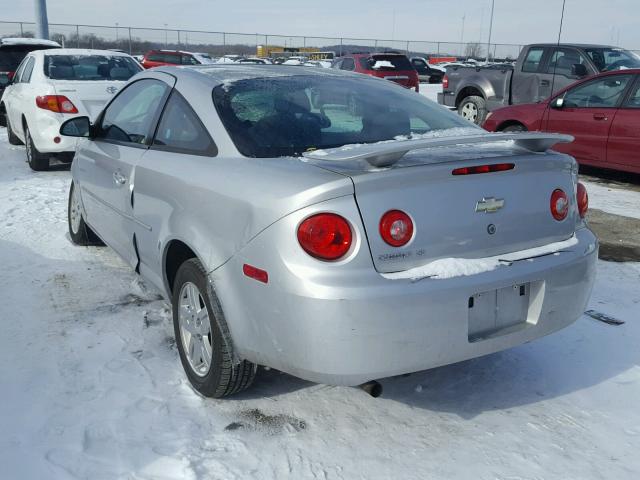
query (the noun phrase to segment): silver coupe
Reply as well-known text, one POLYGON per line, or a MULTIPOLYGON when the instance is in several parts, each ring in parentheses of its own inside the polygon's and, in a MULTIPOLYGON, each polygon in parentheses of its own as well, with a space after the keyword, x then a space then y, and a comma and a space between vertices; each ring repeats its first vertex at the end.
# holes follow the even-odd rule
POLYGON ((571 141, 571 137, 537 133, 489 134, 421 96, 384 80, 333 70, 279 66, 220 65, 189 68, 166 67, 145 71, 132 78, 91 125, 87 117, 72 118, 60 128, 63 135, 81 137, 73 164, 68 213, 71 240, 80 245, 104 242, 172 302, 175 333, 181 361, 191 384, 205 396, 220 397, 241 391, 251 384, 261 364, 316 382, 352 386, 376 379, 431 368, 499 351, 542 337, 574 322, 583 312, 594 282, 598 243, 584 221, 588 200, 584 187, 578 181, 575 159, 549 150, 555 143, 571 141))

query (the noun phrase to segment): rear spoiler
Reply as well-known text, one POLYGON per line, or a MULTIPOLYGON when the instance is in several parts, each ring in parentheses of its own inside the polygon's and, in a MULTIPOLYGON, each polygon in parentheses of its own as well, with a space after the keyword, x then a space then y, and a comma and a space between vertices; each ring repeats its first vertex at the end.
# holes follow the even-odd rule
POLYGON ((573 141, 574 137, 567 135, 536 132, 523 132, 519 133, 485 133, 474 135, 451 136, 381 142, 372 144, 361 144, 330 149, 305 152, 303 156, 308 159, 340 162, 344 161, 365 160, 374 167, 386 167, 394 164, 410 151, 420 149, 476 144, 481 144, 510 141, 514 141, 515 145, 533 152, 544 152, 557 143, 569 143, 573 141))

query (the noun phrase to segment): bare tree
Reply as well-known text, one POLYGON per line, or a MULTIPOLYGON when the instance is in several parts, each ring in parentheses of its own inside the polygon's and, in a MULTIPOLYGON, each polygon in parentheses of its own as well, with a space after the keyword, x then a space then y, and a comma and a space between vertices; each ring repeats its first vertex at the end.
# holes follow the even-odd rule
POLYGON ((472 58, 480 58, 482 54, 483 49, 480 43, 474 42, 466 44, 465 54, 466 56, 472 58))

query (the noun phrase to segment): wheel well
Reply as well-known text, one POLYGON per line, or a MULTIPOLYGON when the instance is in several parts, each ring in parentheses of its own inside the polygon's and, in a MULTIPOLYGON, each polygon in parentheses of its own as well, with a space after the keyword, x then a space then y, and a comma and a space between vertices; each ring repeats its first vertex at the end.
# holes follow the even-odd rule
POLYGON ((192 258, 196 258, 197 256, 189 246, 178 240, 172 240, 167 247, 167 252, 165 258, 165 273, 168 285, 171 292, 173 291, 173 287, 176 275, 179 268, 184 262, 192 258))
POLYGON ((456 103, 455 104, 456 108, 459 106, 463 99, 469 96, 479 96, 483 98, 484 98, 484 96, 482 92, 478 89, 474 87, 464 87, 459 93, 456 99, 456 103))
POLYGON ((521 122, 514 120, 508 120, 500 124, 496 129, 496 131, 501 131, 510 126, 521 126, 526 130, 527 130, 526 126, 521 122))

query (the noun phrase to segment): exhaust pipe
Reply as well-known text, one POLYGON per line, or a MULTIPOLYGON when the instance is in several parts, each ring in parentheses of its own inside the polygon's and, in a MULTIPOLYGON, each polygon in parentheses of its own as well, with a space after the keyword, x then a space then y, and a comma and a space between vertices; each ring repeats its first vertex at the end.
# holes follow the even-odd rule
POLYGON ((362 384, 358 386, 367 393, 374 398, 378 398, 382 393, 383 389, 382 385, 378 382, 374 380, 362 384))

